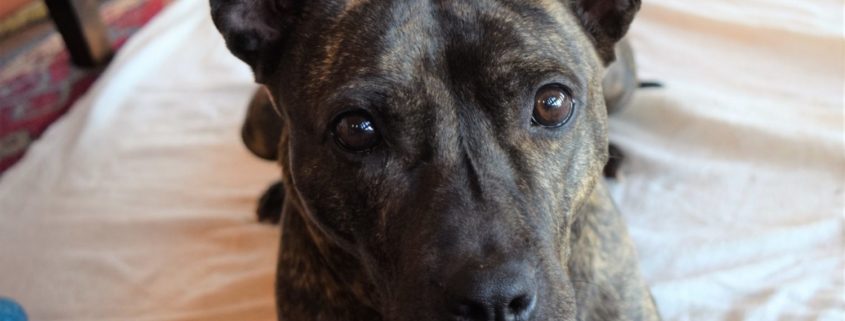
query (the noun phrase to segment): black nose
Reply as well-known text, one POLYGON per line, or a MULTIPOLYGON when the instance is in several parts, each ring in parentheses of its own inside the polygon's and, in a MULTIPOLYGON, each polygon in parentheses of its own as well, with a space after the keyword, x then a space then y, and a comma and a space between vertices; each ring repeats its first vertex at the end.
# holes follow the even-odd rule
POLYGON ((509 263, 493 267, 481 265, 475 265, 464 269, 452 277, 451 281, 448 286, 447 307, 452 319, 458 321, 529 321, 537 301, 537 293, 533 274, 525 263, 509 263))

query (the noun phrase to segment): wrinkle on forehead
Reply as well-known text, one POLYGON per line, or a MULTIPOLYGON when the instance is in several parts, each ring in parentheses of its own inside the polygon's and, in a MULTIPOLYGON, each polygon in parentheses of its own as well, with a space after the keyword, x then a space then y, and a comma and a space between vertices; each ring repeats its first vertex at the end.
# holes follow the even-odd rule
POLYGON ((439 31, 435 23, 431 5, 429 1, 409 1, 404 5, 395 7, 390 16, 392 29, 386 30, 381 40, 385 48, 377 63, 380 71, 401 82, 408 83, 412 81, 414 77, 432 67, 432 63, 442 47, 439 40, 439 31))
POLYGON ((376 72, 385 77, 406 82, 410 81, 415 69, 419 71, 423 56, 434 56, 434 45, 437 41, 436 31, 432 27, 429 1, 387 1, 349 0, 345 4, 340 14, 328 21, 332 25, 329 29, 329 34, 324 35, 323 53, 319 65, 312 69, 312 76, 319 82, 326 82, 339 73, 345 76, 372 76, 376 72), (367 64, 348 65, 341 61, 348 56, 348 50, 356 50, 354 58, 358 61, 367 61, 367 64))
MULTIPOLYGON (((516 39, 524 45, 519 48, 507 48, 500 46, 501 50, 491 57, 503 62, 519 63, 528 55, 555 55, 567 65, 580 68, 576 74, 599 75, 603 70, 589 44, 591 43, 584 32, 573 32, 581 29, 581 25, 561 0, 480 0, 476 1, 432 0, 400 0, 392 1, 348 0, 344 3, 343 12, 332 20, 333 25, 358 28, 367 31, 363 34, 331 27, 333 34, 325 37, 323 61, 317 69, 318 79, 325 80, 338 70, 337 64, 344 50, 351 45, 361 47, 371 46, 373 51, 372 66, 355 66, 362 71, 378 70, 388 77, 408 81, 425 67, 425 59, 433 60, 442 55, 443 44, 442 21, 444 14, 456 18, 470 26, 484 19, 495 21, 516 30, 516 39), (370 26, 360 19, 377 10, 386 13, 379 20, 386 19, 384 26, 370 26), (538 20, 552 21, 555 25, 540 31, 538 20), (366 38, 354 40, 349 37, 366 38)), ((486 35, 490 39, 476 39, 480 42, 504 41, 496 38, 496 33, 486 35)), ((468 38, 482 36, 475 31, 459 35, 468 38)), ((462 28, 449 24, 448 28, 462 28)))

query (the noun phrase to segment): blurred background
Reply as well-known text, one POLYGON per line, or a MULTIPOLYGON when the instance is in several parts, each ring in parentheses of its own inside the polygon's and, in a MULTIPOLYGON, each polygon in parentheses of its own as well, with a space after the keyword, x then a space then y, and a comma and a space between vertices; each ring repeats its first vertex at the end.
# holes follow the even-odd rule
MULTIPOLYGON (((50 15, 47 5, 41 0, 2 0, 0 4, 0 174, 22 157, 29 144, 43 133, 46 128, 67 111, 76 99, 88 89, 107 63, 108 53, 97 62, 85 64, 73 63, 71 55, 50 15)), ((54 1, 63 5, 55 9, 73 16, 72 8, 87 12, 80 16, 101 21, 96 26, 105 37, 104 43, 98 44, 114 51, 119 49, 127 39, 173 0, 102 0, 64 1, 54 1), (66 4, 79 3, 75 8, 66 4)), ((75 46, 84 47, 87 41, 72 37, 75 46)), ((73 25, 65 27, 73 30, 73 25)))

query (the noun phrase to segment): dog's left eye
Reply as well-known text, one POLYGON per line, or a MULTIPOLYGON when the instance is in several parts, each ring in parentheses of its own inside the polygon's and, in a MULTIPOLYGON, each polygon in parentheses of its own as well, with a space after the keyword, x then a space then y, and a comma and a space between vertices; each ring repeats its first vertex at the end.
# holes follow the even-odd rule
POLYGON ((574 112, 575 104, 571 94, 563 85, 557 84, 552 84, 541 87, 535 95, 532 122, 536 125, 552 128, 561 126, 568 122, 574 112))
POLYGON ((340 115, 335 121, 332 131, 336 141, 341 147, 349 151, 356 152, 362 152, 374 148, 380 141, 380 136, 371 118, 366 112, 360 111, 356 111, 340 115))

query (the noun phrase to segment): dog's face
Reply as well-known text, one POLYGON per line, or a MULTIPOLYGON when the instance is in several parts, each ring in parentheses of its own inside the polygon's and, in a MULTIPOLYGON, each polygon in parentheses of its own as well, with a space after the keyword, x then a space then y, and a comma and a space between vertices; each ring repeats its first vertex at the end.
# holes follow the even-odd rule
POLYGON ((574 318, 574 288, 567 274, 569 226, 590 194, 607 156, 606 111, 600 87, 605 65, 612 57, 612 46, 624 33, 640 2, 619 0, 455 1, 371 1, 212 0, 213 17, 233 53, 251 65, 259 81, 269 89, 286 121, 287 139, 280 153, 292 189, 305 217, 324 239, 350 252, 375 291, 369 299, 386 320, 568 320, 574 318))

